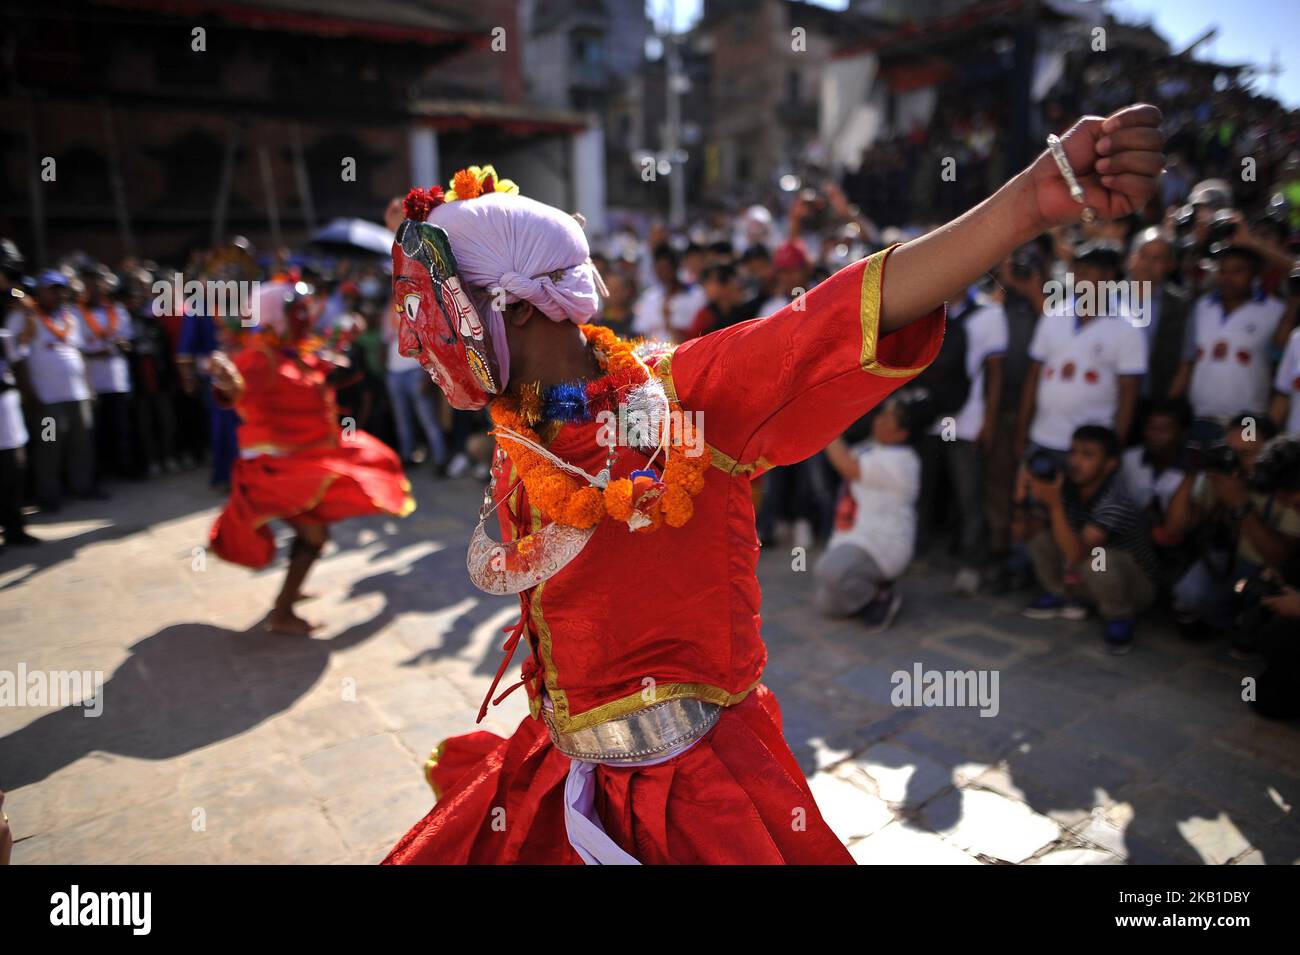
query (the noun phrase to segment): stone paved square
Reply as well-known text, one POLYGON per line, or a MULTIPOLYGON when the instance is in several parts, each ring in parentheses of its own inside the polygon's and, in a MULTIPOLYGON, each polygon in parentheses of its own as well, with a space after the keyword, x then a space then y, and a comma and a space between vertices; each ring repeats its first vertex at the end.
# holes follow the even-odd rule
MULTIPOLYGON (((255 574, 196 553, 221 502, 196 472, 117 488, 112 501, 80 503, 31 524, 45 546, 0 555, 0 669, 102 671, 103 715, 90 719, 81 707, 0 707, 0 778, 16 837, 14 863, 375 863, 433 803, 420 766, 443 737, 469 731, 498 662, 501 630, 515 620, 517 602, 476 593, 464 573, 464 548, 482 489, 472 482, 413 476, 419 508, 408 520, 364 519, 335 526, 334 543, 312 575, 306 613, 326 625, 310 640, 273 637, 256 628, 278 585, 282 564, 255 574)), ((782 705, 785 734, 830 823, 860 863, 968 864, 1008 862, 1070 865, 1131 863, 1294 864, 1300 861, 1300 730, 1256 718, 1239 699, 1241 679, 1252 671, 1216 645, 1188 645, 1157 623, 1143 627, 1134 653, 1114 659, 1101 652, 1095 622, 1042 624, 1020 618, 1011 599, 956 599, 939 573, 912 573, 900 583, 905 604, 893 630, 869 637, 852 621, 821 620, 809 607, 810 578, 774 549, 761 558, 768 681, 782 705), (997 715, 985 718, 974 708, 899 706, 891 700, 893 675, 923 670, 997 670, 997 715)), ((507 736, 526 712, 522 692, 491 711, 483 727, 507 736)))

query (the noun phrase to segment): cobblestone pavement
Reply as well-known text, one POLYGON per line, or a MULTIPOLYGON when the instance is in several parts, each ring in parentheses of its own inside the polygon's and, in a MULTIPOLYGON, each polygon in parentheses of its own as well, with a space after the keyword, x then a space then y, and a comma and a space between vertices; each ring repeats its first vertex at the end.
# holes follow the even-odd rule
MULTIPOLYGON (((197 552, 220 502, 196 472, 117 488, 113 501, 78 503, 32 524, 44 547, 0 554, 0 671, 103 671, 103 715, 88 719, 83 707, 0 706, 0 782, 17 840, 14 863, 374 863, 432 804, 420 765, 440 738, 469 730, 499 659, 500 629, 515 621, 517 602, 475 592, 464 575, 464 546, 482 490, 476 483, 413 477, 420 508, 407 520, 362 519, 335 526, 335 542, 308 582, 320 598, 302 606, 306 615, 327 624, 312 640, 275 637, 256 629, 278 586, 283 564, 256 575, 197 552)), ((1300 863, 1300 729, 1259 719, 1240 701, 1242 678, 1254 671, 1216 646, 1188 645, 1157 627, 1146 627, 1133 654, 1113 659, 1100 651, 1097 623, 1029 622, 1009 600, 953 598, 937 573, 916 573, 903 582, 904 608, 891 632, 869 638, 854 621, 820 620, 809 608, 810 573, 794 570, 788 552, 763 554, 764 632, 771 656, 765 679, 781 699, 786 737, 810 779, 824 816, 861 863, 1300 863), (999 675, 998 714, 983 718, 975 707, 895 707, 891 674, 921 670, 991 670, 999 675)), ((493 711, 483 726, 506 736, 526 713, 522 690, 493 711)))

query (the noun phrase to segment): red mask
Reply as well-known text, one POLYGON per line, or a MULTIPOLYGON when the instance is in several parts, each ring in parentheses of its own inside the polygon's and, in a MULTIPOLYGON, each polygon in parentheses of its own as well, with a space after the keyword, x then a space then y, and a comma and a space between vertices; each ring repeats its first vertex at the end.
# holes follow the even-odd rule
POLYGON ((417 360, 456 409, 472 410, 484 407, 495 396, 504 392, 509 364, 505 349, 504 322, 496 313, 485 323, 458 277, 455 259, 445 230, 436 225, 407 219, 400 224, 393 247, 393 280, 394 304, 399 316, 399 353, 417 360))

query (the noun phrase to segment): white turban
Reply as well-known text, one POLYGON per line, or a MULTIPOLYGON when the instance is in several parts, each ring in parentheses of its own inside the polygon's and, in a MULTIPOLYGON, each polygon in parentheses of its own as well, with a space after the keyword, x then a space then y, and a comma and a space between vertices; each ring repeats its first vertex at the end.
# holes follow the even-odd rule
POLYGON ((435 208, 426 220, 446 230, 463 283, 493 293, 498 287, 504 290, 506 304, 526 299, 554 321, 587 322, 598 309, 598 280, 590 260, 589 244, 578 220, 558 209, 518 194, 494 193, 445 203, 435 208))

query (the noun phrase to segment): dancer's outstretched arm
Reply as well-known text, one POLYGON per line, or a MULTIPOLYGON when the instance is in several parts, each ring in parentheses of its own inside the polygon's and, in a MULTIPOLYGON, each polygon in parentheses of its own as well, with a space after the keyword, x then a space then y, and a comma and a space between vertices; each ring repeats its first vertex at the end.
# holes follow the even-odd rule
MULTIPOLYGON (((953 221, 894 250, 882 286, 882 331, 894 331, 925 315, 941 303, 953 297, 1021 245, 1055 225, 1079 220, 1083 207, 1073 200, 1051 154, 1045 150, 1036 160, 986 200, 953 221)), ((1062 138, 1063 147, 1085 195, 1085 202, 1102 220, 1119 218, 1139 210, 1154 193, 1164 163, 1161 113, 1154 105, 1138 104, 1117 111, 1107 117, 1083 117, 1062 138)))

